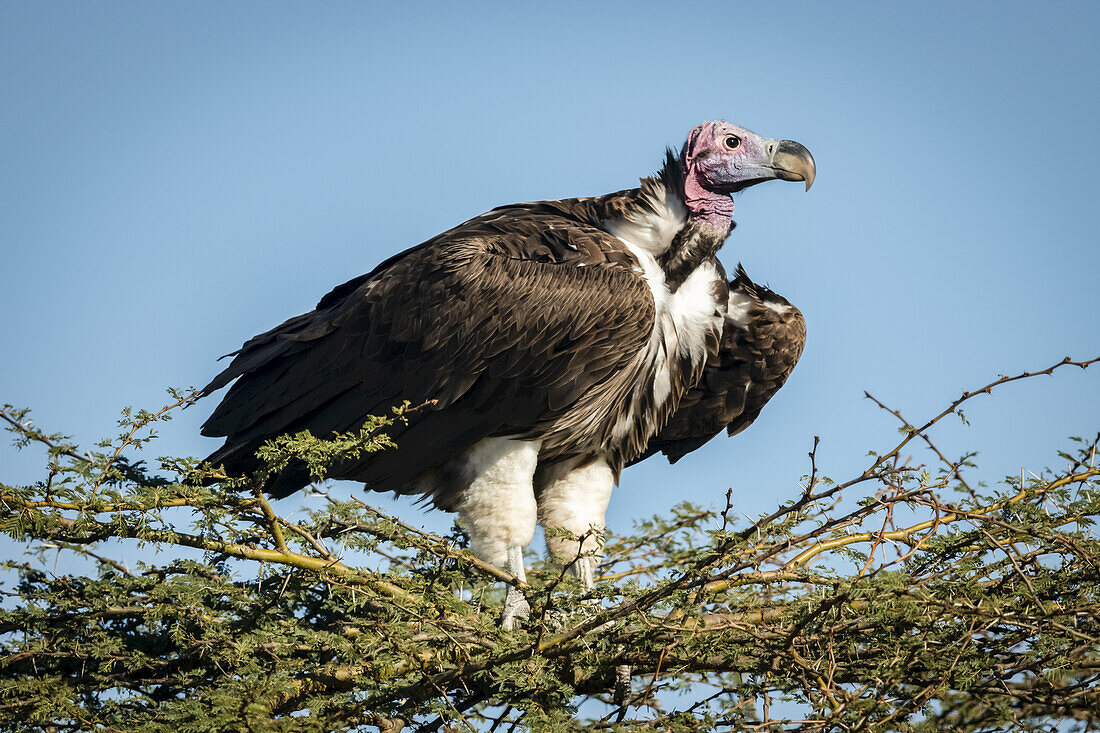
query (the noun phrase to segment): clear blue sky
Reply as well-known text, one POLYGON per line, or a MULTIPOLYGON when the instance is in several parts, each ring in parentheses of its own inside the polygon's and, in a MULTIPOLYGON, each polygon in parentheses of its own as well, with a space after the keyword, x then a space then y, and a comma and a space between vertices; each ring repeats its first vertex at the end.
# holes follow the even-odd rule
MULTIPOLYGON (((818 159, 818 179, 811 193, 775 182, 737 197, 737 229, 721 254, 728 268, 739 262, 801 307, 810 325, 807 349, 793 377, 753 427, 734 440, 719 439, 671 468, 654 460, 626 472, 609 514, 612 532, 683 499, 717 505, 730 485, 739 510, 755 516, 795 493, 813 435, 821 435, 820 463, 836 479, 860 469, 866 450, 893 446, 896 425, 861 396, 867 388, 917 421, 938 410, 964 388, 1060 359, 1100 354, 1097 239, 1100 3, 562 3, 481 5, 476 3, 101 3, 0 4, 0 246, 2 250, 0 401, 33 407, 39 423, 89 441, 111 434, 122 405, 161 406, 166 386, 202 385, 219 369, 214 360, 254 334, 310 308, 324 292, 393 254, 482 211, 509 202, 602 193, 634 185, 701 119, 725 118, 768 136, 799 139, 818 159)), ((949 453, 978 448, 987 479, 1053 464, 1065 436, 1095 433, 1100 404, 1100 369, 1009 387, 969 408, 970 428, 952 422, 942 435, 949 453)), ((189 410, 166 429, 153 454, 207 454, 217 443, 197 434, 213 402, 189 410)), ((24 482, 39 477, 40 455, 0 448, 3 481, 24 482)), ((408 520, 438 528, 442 524, 409 505, 383 501, 408 520)))

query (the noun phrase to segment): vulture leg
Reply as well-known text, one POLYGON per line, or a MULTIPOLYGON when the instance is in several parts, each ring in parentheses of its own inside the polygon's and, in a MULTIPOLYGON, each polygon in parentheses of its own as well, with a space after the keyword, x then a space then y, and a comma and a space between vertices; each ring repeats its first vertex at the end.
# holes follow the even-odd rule
POLYGON ((546 531, 547 548, 551 557, 564 564, 568 563, 570 572, 588 588, 593 587, 595 574, 604 542, 605 516, 614 483, 614 474, 604 459, 594 459, 584 463, 559 464, 540 471, 536 478, 539 522, 546 531), (566 534, 556 530, 565 530, 566 534))
MULTIPOLYGON (((539 522, 546 531, 546 541, 549 554, 559 562, 570 563, 570 572, 588 588, 593 588, 595 571, 605 542, 606 512, 615 482, 614 474, 604 459, 597 459, 575 468, 573 464, 541 469, 536 478, 539 522), (555 528, 567 530, 570 536, 564 536, 554 532, 555 528)), ((615 670, 614 701, 621 706, 626 704, 631 688, 632 665, 618 665, 615 670)), ((585 602, 593 612, 599 610, 600 600, 592 599, 585 602)))
MULTIPOLYGON (((515 628, 519 618, 526 618, 530 612, 529 604, 520 590, 514 586, 508 585, 501 624, 506 631, 515 628)), ((526 582, 526 578, 523 557, 523 547, 513 546, 508 548, 508 557, 505 566, 505 570, 513 575, 519 580, 526 582)))
MULTIPOLYGON (((527 441, 508 438, 487 438, 476 444, 465 456, 462 471, 473 478, 465 489, 456 508, 470 537, 473 550, 481 558, 503 568, 521 581, 526 581, 522 552, 533 537, 536 520, 536 508, 533 483, 541 441, 527 441)), ((509 585, 501 626, 507 629, 514 628, 517 618, 528 616, 529 608, 521 590, 509 585)))

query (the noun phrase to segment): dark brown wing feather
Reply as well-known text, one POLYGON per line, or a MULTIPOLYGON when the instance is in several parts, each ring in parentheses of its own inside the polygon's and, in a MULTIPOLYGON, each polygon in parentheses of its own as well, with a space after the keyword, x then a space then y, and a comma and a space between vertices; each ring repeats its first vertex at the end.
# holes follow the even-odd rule
POLYGON ((685 395, 669 422, 649 443, 646 452, 631 463, 636 463, 660 451, 673 463, 706 443, 724 429, 732 436, 747 428, 756 418, 764 406, 786 381, 802 353, 806 334, 803 315, 785 299, 766 288, 753 282, 739 264, 734 280, 730 281, 730 313, 725 322, 718 353, 709 357, 701 381, 685 395))
MULTIPOLYGON (((246 342, 230 365, 204 389, 207 394, 237 379, 202 429, 205 436, 227 436, 225 445, 209 457, 235 474, 255 468, 254 452, 261 442, 278 434, 308 429, 317 436, 357 429, 369 414, 386 414, 392 405, 432 403, 403 425, 390 430, 399 447, 338 467, 333 477, 360 480, 377 489, 401 490, 420 474, 448 460, 486 436, 520 434, 572 405, 580 396, 626 365, 648 339, 655 318, 651 294, 619 241, 597 227, 602 208, 631 192, 606 197, 519 205, 494 210, 384 262, 373 271, 336 288, 319 302, 318 307, 246 342)), ((309 483, 304 467, 293 467, 268 483, 269 493, 286 495, 309 483)))

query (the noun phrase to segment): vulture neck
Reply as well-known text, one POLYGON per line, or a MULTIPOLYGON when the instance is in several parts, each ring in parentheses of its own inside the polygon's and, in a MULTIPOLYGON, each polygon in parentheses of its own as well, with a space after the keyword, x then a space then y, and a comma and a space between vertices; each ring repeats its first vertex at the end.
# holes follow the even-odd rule
POLYGON ((727 217, 716 217, 711 209, 707 215, 694 211, 685 192, 685 176, 678 156, 669 149, 664 167, 659 174, 643 179, 625 206, 608 213, 602 224, 603 228, 625 243, 646 269, 643 259, 660 268, 664 286, 670 292, 675 292, 699 266, 713 259, 735 225, 729 216, 733 208, 731 199, 727 217))
POLYGON ((709 222, 690 218, 674 237, 668 249, 656 259, 665 274, 665 282, 670 292, 675 292, 684 281, 701 265, 714 259, 732 229, 732 222, 728 222, 724 230, 716 228, 709 222))
POLYGON ((693 191, 694 179, 685 170, 679 157, 669 150, 666 155, 665 165, 657 176, 643 179, 638 198, 639 220, 656 214, 659 220, 674 220, 678 226, 666 229, 667 240, 653 242, 650 250, 664 274, 666 287, 674 293, 700 265, 713 259, 736 224, 732 221, 733 203, 729 195, 719 195, 708 192, 704 195, 693 191))

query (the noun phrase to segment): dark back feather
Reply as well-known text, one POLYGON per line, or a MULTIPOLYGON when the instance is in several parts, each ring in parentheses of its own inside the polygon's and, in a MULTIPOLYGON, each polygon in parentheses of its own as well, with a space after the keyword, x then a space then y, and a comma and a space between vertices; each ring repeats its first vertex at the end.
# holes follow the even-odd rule
MULTIPOLYGON (((205 387, 206 395, 236 380, 203 427, 203 435, 228 438, 208 459, 235 474, 256 469, 254 453, 262 442, 282 433, 309 430, 318 437, 357 429, 368 415, 384 414, 403 401, 430 405, 390 432, 399 446, 338 467, 333 477, 359 480, 378 490, 408 491, 418 479, 485 437, 526 433, 537 424, 549 424, 625 368, 649 337, 655 316, 652 298, 623 243, 597 226, 602 220, 640 198, 638 189, 596 198, 531 203, 500 207, 387 260, 372 271, 333 289, 314 309, 246 342, 226 369, 205 387)), ((293 466, 267 484, 266 491, 281 497, 305 486, 310 479, 302 466, 293 466)), ((446 507, 450 498, 438 494, 431 499, 446 507)))

